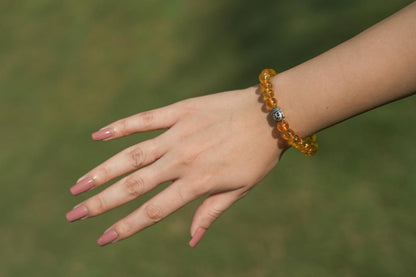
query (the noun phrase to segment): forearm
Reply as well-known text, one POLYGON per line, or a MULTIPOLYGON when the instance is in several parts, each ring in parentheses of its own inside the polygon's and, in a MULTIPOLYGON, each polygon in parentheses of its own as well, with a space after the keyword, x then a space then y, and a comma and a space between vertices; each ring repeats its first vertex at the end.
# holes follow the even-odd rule
POLYGON ((343 43, 319 56, 276 76, 273 81, 279 103, 286 115, 291 127, 303 136, 313 133, 356 115, 397 99, 410 95, 416 91, 416 2, 353 38, 343 43))

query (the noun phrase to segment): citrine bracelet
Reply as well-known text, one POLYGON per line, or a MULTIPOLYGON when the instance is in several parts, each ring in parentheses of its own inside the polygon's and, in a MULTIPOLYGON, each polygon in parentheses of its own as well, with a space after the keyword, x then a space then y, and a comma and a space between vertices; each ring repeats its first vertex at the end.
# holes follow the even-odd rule
POLYGON ((317 153, 318 145, 316 141, 316 135, 309 136, 305 138, 298 136, 293 130, 289 128, 289 123, 283 118, 285 118, 284 114, 279 106, 275 96, 271 79, 273 76, 277 75, 276 71, 272 69, 264 69, 259 76, 260 83, 263 94, 263 98, 265 102, 267 110, 271 111, 272 118, 277 122, 277 130, 281 133, 281 137, 290 145, 301 151, 304 155, 308 156, 312 156, 317 153))

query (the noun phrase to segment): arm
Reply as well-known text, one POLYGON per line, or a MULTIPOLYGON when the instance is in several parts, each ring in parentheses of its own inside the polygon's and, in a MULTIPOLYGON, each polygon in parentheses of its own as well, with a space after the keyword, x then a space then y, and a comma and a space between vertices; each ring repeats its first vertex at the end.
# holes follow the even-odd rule
POLYGON ((416 2, 353 38, 324 53, 319 56, 276 76, 273 81, 279 103, 284 110, 293 129, 304 135, 313 133, 356 115, 392 101, 410 95, 416 91, 416 2))
MULTIPOLYGON (((257 86, 242 90, 230 91, 182 101, 156 110, 137 114, 110 124, 92 135, 94 140, 111 140, 135 133, 159 129, 168 129, 164 133, 150 140, 139 143, 119 153, 87 173, 71 189, 72 194, 77 195, 100 186, 117 177, 130 172, 134 172, 83 202, 66 214, 69 221, 96 216, 145 194, 163 182, 172 181, 170 185, 130 214, 112 225, 98 240, 98 244, 103 245, 124 239, 152 225, 193 200, 207 196, 195 213, 190 230, 192 238, 190 245, 194 246, 217 217, 258 183, 278 162, 284 150, 278 147, 265 113, 261 111, 263 105, 258 99, 257 86)), ((273 81, 279 103, 292 127, 299 135, 305 136, 375 107, 409 95, 416 90, 416 2, 403 10, 352 39, 307 62, 276 76, 273 81)))

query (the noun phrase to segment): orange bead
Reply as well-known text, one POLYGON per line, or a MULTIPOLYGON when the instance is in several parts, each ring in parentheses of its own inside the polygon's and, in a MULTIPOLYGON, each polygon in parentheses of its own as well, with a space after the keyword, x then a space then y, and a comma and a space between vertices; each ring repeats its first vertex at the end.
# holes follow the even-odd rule
POLYGON ((287 121, 285 120, 283 120, 277 123, 277 128, 279 132, 284 133, 289 129, 289 125, 287 121))
POLYGON ((303 153, 307 156, 312 156, 316 154, 317 152, 317 147, 314 147, 312 148, 308 151, 305 153, 303 153))
POLYGON ((277 74, 273 69, 265 69, 260 73, 259 78, 260 83, 261 83, 265 80, 269 80, 274 76, 277 74))
POLYGON ((273 108, 277 106, 277 100, 275 98, 271 97, 272 98, 268 98, 266 101, 266 107, 268 110, 272 110, 273 108))
POLYGON ((272 76, 270 75, 272 74, 267 73, 263 73, 263 72, 259 75, 259 79, 260 83, 264 83, 262 82, 270 80, 272 76))
POLYGON ((263 93, 263 97, 264 101, 267 101, 267 99, 272 98, 275 96, 274 92, 273 90, 269 90, 269 91, 263 93))
POLYGON ((261 83, 261 87, 263 91, 264 93, 264 91, 268 91, 273 89, 273 85, 269 82, 264 82, 266 83, 261 83))
POLYGON ((294 135, 293 139, 292 140, 296 148, 298 149, 302 147, 303 142, 302 138, 297 135, 294 135))
POLYGON ((308 143, 305 142, 303 145, 302 150, 301 148, 301 152, 305 154, 306 153, 313 147, 308 143))
POLYGON ((294 139, 294 134, 293 130, 289 129, 284 133, 282 133, 282 138, 288 141, 292 141, 293 137, 294 139))
POLYGON ((264 83, 262 82, 267 81, 271 79, 271 75, 269 74, 261 74, 260 73, 259 78, 260 83, 264 83))
POLYGON ((275 70, 271 69, 265 69, 261 72, 264 74, 266 73, 271 75, 272 77, 278 74, 277 73, 275 70))

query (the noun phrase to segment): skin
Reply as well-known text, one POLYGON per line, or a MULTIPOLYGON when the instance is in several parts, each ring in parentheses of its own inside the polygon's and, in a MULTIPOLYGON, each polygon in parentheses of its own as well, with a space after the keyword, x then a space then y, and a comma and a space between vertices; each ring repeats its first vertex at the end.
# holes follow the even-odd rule
MULTIPOLYGON (((192 239, 190 245, 195 246, 212 223, 235 202, 244 196, 272 170, 288 147, 275 129, 261 100, 259 86, 254 86, 246 89, 231 91, 185 100, 162 108, 137 114, 110 124, 92 135, 95 140, 107 140, 120 138, 135 133, 159 129, 167 129, 164 133, 150 140, 141 142, 122 151, 87 173, 71 190, 75 194, 98 187, 121 175, 132 173, 76 206, 66 217, 70 221, 99 215, 139 197, 164 182, 173 181, 170 185, 129 215, 110 226, 97 243, 102 245, 124 239, 156 223, 188 203, 202 197, 207 197, 196 211, 190 229, 192 239)), ((353 38, 319 56, 274 77, 272 81, 278 101, 292 129, 301 136, 309 135, 376 107, 413 94, 416 88, 416 2, 353 38)))

